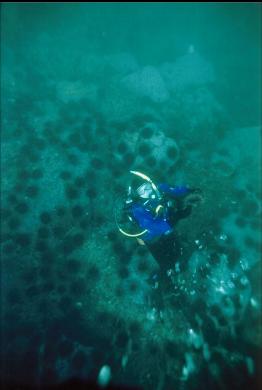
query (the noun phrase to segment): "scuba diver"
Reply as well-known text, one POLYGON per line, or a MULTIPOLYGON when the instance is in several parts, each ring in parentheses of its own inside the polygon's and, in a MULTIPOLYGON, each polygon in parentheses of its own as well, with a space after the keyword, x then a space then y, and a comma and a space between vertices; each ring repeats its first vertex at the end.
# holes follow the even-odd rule
POLYGON ((115 214, 116 223, 119 230, 124 236, 136 238, 140 244, 147 246, 149 250, 160 266, 160 271, 166 273, 168 269, 172 268, 180 255, 180 246, 174 228, 178 221, 190 215, 194 204, 199 199, 200 189, 191 189, 186 186, 173 186, 163 183, 156 185, 149 177, 142 173, 137 171, 129 171, 135 178, 143 181, 140 185, 136 183, 128 186, 127 196, 120 211, 120 215, 115 214))

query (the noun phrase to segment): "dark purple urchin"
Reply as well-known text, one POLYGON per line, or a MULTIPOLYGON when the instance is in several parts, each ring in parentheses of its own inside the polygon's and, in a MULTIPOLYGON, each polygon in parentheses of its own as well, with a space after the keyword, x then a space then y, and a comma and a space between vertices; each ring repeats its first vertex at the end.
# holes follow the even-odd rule
POLYGON ((148 139, 151 137, 152 137, 153 133, 153 129, 149 128, 151 127, 146 127, 146 125, 140 132, 140 134, 143 138, 148 139))
POLYGON ((77 233, 67 237, 66 240, 63 241, 62 246, 64 253, 65 254, 69 254, 76 250, 78 248, 82 246, 84 242, 84 235, 80 233, 77 233))
POLYGON ((78 189, 75 186, 71 185, 67 185, 65 188, 65 192, 68 199, 71 200, 77 199, 79 195, 78 189))
POLYGON ((70 274, 74 274, 78 273, 81 269, 81 262, 78 260, 73 258, 69 258, 71 259, 66 260, 65 266, 68 271, 70 274))
POLYGON ((167 154, 168 158, 172 160, 176 160, 178 155, 178 151, 176 147, 174 146, 169 146, 167 149, 167 154))
POLYGON ((81 277, 79 277, 73 281, 70 286, 70 290, 71 294, 72 294, 78 297, 81 296, 86 293, 87 289, 87 286, 85 278, 81 277))
POLYGON ((144 142, 145 143, 141 143, 138 149, 139 154, 144 157, 148 156, 149 155, 150 155, 151 150, 151 146, 148 144, 144 142))
POLYGON ((91 166, 95 169, 98 169, 99 170, 103 168, 104 167, 104 163, 101 159, 94 157, 96 158, 93 158, 90 162, 91 166))
POLYGON ((99 280, 100 276, 100 271, 98 267, 94 264, 88 267, 87 272, 86 274, 88 279, 89 279, 93 282, 97 282, 99 280))
POLYGON ((117 145, 117 150, 120 154, 124 154, 128 152, 128 145, 124 142, 123 141, 121 142, 117 145))
POLYGON ((24 248, 28 247, 31 243, 31 235, 27 233, 19 233, 14 236, 14 242, 20 246, 20 247, 24 247, 24 248))
POLYGON ((40 219, 43 224, 50 224, 52 220, 51 214, 49 212, 45 212, 45 211, 40 214, 40 219))
POLYGON ((30 198, 36 198, 39 192, 39 188, 35 185, 32 185, 28 186, 25 190, 25 195, 29 197, 30 198))
POLYGON ((80 219, 83 215, 84 217, 85 211, 85 209, 80 205, 76 205, 72 207, 71 212, 74 219, 80 219))
POLYGON ((43 171, 41 169, 37 168, 38 169, 34 169, 31 173, 31 175, 30 175, 32 179, 39 179, 43 177, 43 171))
POLYGON ((29 208, 28 204, 26 202, 22 201, 18 203, 17 203, 14 209, 18 214, 26 214, 28 212, 29 208))
POLYGON ((72 174, 68 171, 65 170, 61 172, 60 175, 61 179, 65 181, 66 181, 70 180, 72 175, 70 175, 72 174))

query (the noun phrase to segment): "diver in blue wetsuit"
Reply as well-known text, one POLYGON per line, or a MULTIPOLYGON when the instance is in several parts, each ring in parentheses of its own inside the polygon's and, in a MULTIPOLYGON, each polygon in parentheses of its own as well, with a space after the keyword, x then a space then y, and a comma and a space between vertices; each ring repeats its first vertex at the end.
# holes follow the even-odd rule
POLYGON ((176 236, 174 229, 175 224, 181 219, 190 215, 192 208, 192 202, 185 201, 190 194, 195 194, 199 193, 199 189, 191 189, 185 186, 171 186, 164 183, 155 185, 149 177, 140 172, 134 171, 129 171, 135 176, 143 179, 143 183, 137 187, 129 186, 127 198, 123 210, 130 224, 136 227, 136 232, 128 231, 117 222, 119 230, 125 235, 129 237, 136 237, 140 244, 146 245, 161 267, 161 269, 163 265, 165 269, 172 267, 177 259, 179 252, 179 247, 177 244, 176 236))

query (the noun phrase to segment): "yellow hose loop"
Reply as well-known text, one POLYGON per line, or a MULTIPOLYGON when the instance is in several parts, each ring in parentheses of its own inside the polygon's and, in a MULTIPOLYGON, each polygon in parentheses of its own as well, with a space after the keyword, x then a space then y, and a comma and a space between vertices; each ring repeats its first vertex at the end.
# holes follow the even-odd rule
POLYGON ((164 207, 161 205, 159 205, 157 206, 155 211, 156 215, 157 216, 160 209, 164 207))
POLYGON ((122 234, 128 237, 137 237, 141 236, 147 232, 149 231, 146 229, 141 232, 133 234, 125 232, 119 225, 116 217, 116 211, 115 213, 115 222, 117 226, 117 227, 122 234))
MULTIPOLYGON (((160 197, 160 194, 156 186, 149 177, 142 173, 137 171, 130 171, 130 173, 140 177, 150 183, 157 196, 160 197)), ((116 214, 115 216, 115 220, 118 228, 120 232, 124 235, 128 237, 139 237, 148 232, 148 230, 146 229, 139 233, 133 234, 128 233, 123 230, 119 225, 116 218, 116 214)), ((164 206, 160 205, 156 207, 156 213, 158 213, 159 209, 164 206)))
POLYGON ((160 194, 157 188, 157 187, 149 177, 142 173, 137 171, 132 171, 132 170, 129 172, 135 175, 140 177, 150 183, 153 189, 156 193, 159 198, 160 196, 160 194))
POLYGON ((119 231, 124 235, 128 237, 137 237, 141 236, 147 232, 149 231, 146 229, 143 231, 139 233, 133 234, 128 233, 126 232, 118 226, 119 231))

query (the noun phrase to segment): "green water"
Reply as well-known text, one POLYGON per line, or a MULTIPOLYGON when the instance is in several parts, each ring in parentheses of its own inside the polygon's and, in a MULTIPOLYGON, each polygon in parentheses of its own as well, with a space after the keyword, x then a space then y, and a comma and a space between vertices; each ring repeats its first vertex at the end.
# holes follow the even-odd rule
POLYGON ((122 385, 144 389, 234 389, 259 388, 261 360, 261 97, 261 3, 141 3, 15 4, 1 3, 1 263, 1 378, 4 383, 18 383, 36 385, 60 383, 74 377, 90 382, 100 382, 103 372, 108 371, 111 386, 122 385), (167 270, 161 258, 155 259, 146 247, 120 233, 115 223, 114 210, 118 199, 124 196, 130 178, 129 169, 137 170, 149 175, 154 181, 199 188, 202 196, 189 217, 178 222, 175 228, 179 244, 178 255, 167 270), (158 284, 153 275, 164 274, 158 284))

